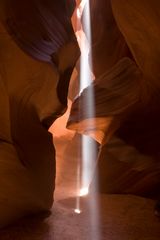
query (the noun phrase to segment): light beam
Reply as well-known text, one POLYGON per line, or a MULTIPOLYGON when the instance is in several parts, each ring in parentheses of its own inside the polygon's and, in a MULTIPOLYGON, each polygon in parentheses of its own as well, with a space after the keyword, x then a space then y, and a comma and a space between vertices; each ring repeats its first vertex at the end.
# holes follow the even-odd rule
MULTIPOLYGON (((84 25, 83 26, 84 32, 83 33, 82 28, 76 33, 78 42, 81 50, 80 67, 80 92, 90 84, 90 91, 88 91, 88 95, 85 100, 91 104, 84 104, 84 107, 88 105, 91 107, 85 110, 91 116, 93 116, 93 125, 95 124, 94 119, 95 114, 94 91, 91 84, 93 80, 92 67, 92 63, 91 42, 92 38, 91 34, 90 11, 90 5, 89 0, 82 0, 77 11, 77 18, 80 20, 84 6, 85 10, 83 16, 83 21, 84 25), (85 37, 84 31, 86 35, 85 37), (89 58, 90 55, 90 60, 89 58)), ((95 173, 95 169, 96 163, 92 161, 96 159, 95 143, 87 136, 82 136, 82 161, 81 166, 82 167, 78 166, 78 178, 79 180, 77 184, 78 188, 80 189, 77 198, 75 213, 79 214, 81 213, 80 206, 80 197, 88 195, 89 191, 89 186, 93 177, 93 173, 97 176, 95 173), (81 174, 79 173, 81 169, 81 174)), ((90 214, 91 238, 89 238, 93 240, 97 240, 101 239, 100 235, 99 220, 99 213, 97 197, 96 195, 92 194, 92 197, 89 198, 90 204, 89 203, 90 210, 90 214)))

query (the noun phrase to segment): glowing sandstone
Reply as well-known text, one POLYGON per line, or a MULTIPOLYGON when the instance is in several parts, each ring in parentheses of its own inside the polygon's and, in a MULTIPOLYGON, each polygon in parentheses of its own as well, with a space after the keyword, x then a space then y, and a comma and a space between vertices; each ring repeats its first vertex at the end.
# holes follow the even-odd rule
POLYGON ((1 22, 0 29, 0 58, 1 62, 0 69, 0 105, 1 109, 0 120, 0 192, 0 227, 4 226, 26 215, 48 210, 51 208, 53 201, 53 196, 55 176, 55 152, 52 140, 52 135, 47 131, 54 120, 64 112, 67 106, 67 100, 68 86, 71 74, 79 54, 79 48, 72 27, 70 19, 73 9, 74 1, 39 1, 20 1, 4 0, 0 2, 0 18, 1 22))
POLYGON ((92 44, 93 70, 95 77, 95 83, 93 84, 95 92, 95 116, 89 116, 85 106, 85 97, 87 94, 87 87, 82 93, 73 103, 71 114, 68 123, 69 129, 75 129, 80 133, 91 135, 99 142, 103 144, 99 156, 99 173, 100 183, 99 187, 102 192, 119 193, 131 193, 146 196, 156 197, 159 195, 160 177, 160 165, 159 161, 160 153, 160 130, 159 126, 160 118, 160 88, 159 73, 160 57, 159 59, 160 47, 159 43, 160 35, 159 24, 160 16, 159 11, 160 5, 159 1, 134 1, 130 0, 126 1, 113 0, 109 1, 104 0, 98 1, 90 1, 91 5, 91 24, 93 40, 92 44), (95 117, 95 126, 88 127, 95 117), (125 70, 118 73, 118 69, 125 70), (129 71, 131 66, 132 71, 129 71))

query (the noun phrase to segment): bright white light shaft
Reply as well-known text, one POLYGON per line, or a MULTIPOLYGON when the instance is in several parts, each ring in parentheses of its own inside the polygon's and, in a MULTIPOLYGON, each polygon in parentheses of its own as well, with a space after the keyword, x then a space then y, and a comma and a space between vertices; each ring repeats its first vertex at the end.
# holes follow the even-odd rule
MULTIPOLYGON (((82 1, 81 4, 87 3, 85 5, 85 9, 83 17, 84 19, 84 23, 83 27, 86 34, 88 38, 86 38, 85 34, 81 34, 80 45, 81 50, 80 69, 80 92, 82 92, 84 88, 85 88, 90 85, 89 91, 88 89, 88 94, 85 99, 86 103, 83 107, 86 108, 86 105, 90 107, 84 110, 89 113, 89 115, 94 117, 95 113, 94 108, 94 93, 91 84, 93 80, 92 69, 92 64, 90 60, 89 62, 89 54, 91 57, 91 38, 90 17, 90 10, 89 1, 82 1)), ((93 162, 91 161, 92 153, 92 143, 91 143, 89 138, 83 135, 82 140, 82 188, 88 188, 88 187, 90 183, 93 170, 93 162)))
MULTIPOLYGON (((89 0, 84 0, 86 1, 81 1, 80 7, 77 11, 77 18, 81 19, 82 11, 84 7, 85 2, 86 3, 85 7, 85 11, 83 16, 84 24, 83 28, 87 36, 87 39, 82 29, 76 33, 78 42, 81 50, 80 69, 80 93, 85 88, 92 83, 93 79, 92 70, 92 61, 89 61, 89 55, 92 60, 91 47, 91 38, 90 15, 90 11, 89 0)), ((80 200, 82 196, 86 196, 88 193, 88 188, 92 178, 95 167, 96 151, 94 142, 90 138, 86 136, 82 136, 82 165, 79 164, 77 172, 77 186, 78 192, 76 202, 76 207, 74 211, 77 215, 81 213, 80 204, 80 200)), ((90 211, 90 219, 91 233, 90 239, 97 240, 101 239, 99 229, 99 221, 98 216, 99 214, 96 196, 92 196, 90 200, 90 205, 89 203, 90 211)), ((90 86, 90 91, 88 91, 88 95, 85 100, 89 104, 84 104, 90 106, 89 109, 85 109, 90 115, 95 116, 95 112, 94 105, 95 107, 94 98, 94 93, 92 88, 90 86)), ((94 120, 93 123, 94 125, 94 120)))
POLYGON ((83 15, 84 20, 83 29, 84 27, 84 32, 87 33, 87 39, 84 33, 81 36, 81 42, 80 46, 81 50, 81 58, 80 65, 81 63, 80 70, 81 68, 80 75, 80 91, 81 91, 86 87, 91 84, 92 80, 92 65, 91 61, 89 66, 89 52, 91 57, 90 46, 91 48, 91 36, 90 19, 90 12, 89 1, 83 1, 86 2, 85 6, 84 17, 83 15))
MULTIPOLYGON (((88 95, 86 98, 86 103, 88 104, 84 104, 84 107, 89 105, 89 109, 85 109, 85 111, 89 113, 89 115, 94 117, 95 115, 95 111, 94 92, 91 86, 92 80, 93 82, 92 73, 92 64, 91 41, 91 34, 90 11, 90 7, 89 0, 87 0, 85 5, 85 9, 83 17, 84 26, 83 27, 85 32, 87 36, 87 40, 84 36, 80 39, 81 41, 81 48, 80 71, 80 91, 83 91, 83 89, 90 85, 90 91, 88 91, 88 95), (91 61, 89 61, 89 60, 89 55, 91 59, 91 61)), ((81 194, 86 192, 87 193, 88 192, 88 188, 93 176, 93 173, 95 169, 95 164, 93 160, 95 161, 96 156, 95 145, 93 141, 88 137, 83 135, 82 140, 82 182, 81 180, 82 187, 81 191, 82 190, 81 194)), ((102 237, 100 237, 99 226, 99 218, 98 220, 99 213, 96 195, 90 199, 90 205, 89 203, 90 208, 91 220, 91 239, 94 240, 98 240, 102 237)))
POLYGON ((81 189, 80 190, 79 196, 82 196, 80 197, 88 195, 89 191, 90 190, 86 187, 81 189))
POLYGON ((83 189, 84 189, 88 188, 90 184, 93 177, 93 175, 95 168, 95 164, 96 154, 95 145, 93 141, 90 137, 84 135, 83 137, 82 135, 82 175, 81 185, 83 189))

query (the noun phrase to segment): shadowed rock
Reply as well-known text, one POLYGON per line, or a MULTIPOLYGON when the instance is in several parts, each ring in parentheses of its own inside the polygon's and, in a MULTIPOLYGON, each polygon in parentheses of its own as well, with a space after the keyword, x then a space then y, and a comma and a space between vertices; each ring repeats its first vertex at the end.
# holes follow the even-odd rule
POLYGON ((67 106, 67 97, 68 87, 72 71, 79 54, 79 50, 70 20, 73 5, 66 6, 66 1, 45 1, 17 1, 14 5, 12 0, 7 1, 3 0, 0 4, 1 19, 0 32, 0 58, 1 62, 0 71, 0 91, 1 89, 0 102, 1 111, 0 118, 0 187, 1 191, 0 196, 0 227, 7 225, 20 218, 27 215, 45 211, 51 208, 53 201, 53 194, 55 183, 55 151, 52 140, 52 135, 47 131, 53 121, 65 111, 67 106))
MULTIPOLYGON (((160 4, 158 1, 134 1, 120 1, 116 0, 100 1, 90 1, 91 9, 91 25, 93 40, 91 45, 91 49, 93 58, 93 72, 95 76, 95 82, 89 87, 84 90, 81 95, 76 98, 73 104, 68 124, 68 127, 76 130, 80 133, 90 135, 103 145, 99 155, 99 164, 98 169, 100 177, 100 188, 103 192, 130 193, 154 197, 159 195, 160 178, 159 165, 160 151, 159 153, 160 145, 159 141, 160 135, 159 127, 160 115, 160 92, 159 69, 159 41, 160 37, 159 26, 159 22, 160 16, 158 11, 160 4), (95 103, 95 115, 90 117, 87 110, 90 102, 87 100, 87 96, 91 88, 93 88, 95 95, 94 99, 95 103), (132 71, 128 76, 123 73, 128 73, 130 68, 122 59, 127 57, 135 63, 135 67, 136 71, 132 71), (124 68, 124 72, 114 77, 119 61, 124 68), (113 145, 111 139, 112 133, 119 140, 113 145), (109 82, 108 74, 110 71, 113 74, 109 82), (139 72, 139 76, 134 74, 139 72), (135 164, 138 168, 134 168, 135 164)), ((85 23, 83 27, 86 34, 85 23)))
POLYGON ((114 130, 108 128, 118 127, 115 125, 120 124, 121 118, 124 117, 123 113, 128 114, 128 113, 139 100, 139 96, 140 88, 139 83, 141 75, 140 71, 137 68, 133 61, 128 58, 124 58, 119 62, 112 68, 94 81, 92 85, 83 90, 83 91, 74 101, 72 105, 70 117, 68 121, 67 128, 75 130, 83 134, 94 134, 98 142, 102 143, 103 139, 99 138, 98 134, 102 131, 102 135, 114 130), (90 100, 91 96, 91 91, 93 96, 93 102, 90 100), (93 108, 93 112, 89 110, 93 108))

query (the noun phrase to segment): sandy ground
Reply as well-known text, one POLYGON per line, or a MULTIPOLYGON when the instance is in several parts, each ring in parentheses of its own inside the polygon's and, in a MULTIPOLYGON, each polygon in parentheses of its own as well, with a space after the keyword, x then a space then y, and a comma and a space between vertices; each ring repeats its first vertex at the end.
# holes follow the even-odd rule
POLYGON ((34 217, 23 220, 11 227, 1 230, 0 235, 0 240, 104 240, 160 240, 160 221, 154 216, 153 209, 155 202, 152 200, 129 195, 90 195, 80 199, 80 204, 81 214, 76 214, 74 211, 76 204, 77 185, 76 178, 78 158, 80 157, 78 149, 80 138, 78 135, 72 139, 73 135, 65 136, 53 139, 57 150, 57 174, 55 198, 51 214, 45 218, 42 216, 34 217))

